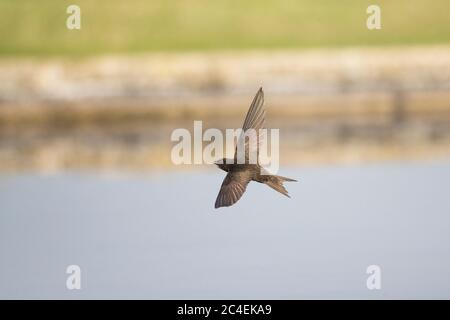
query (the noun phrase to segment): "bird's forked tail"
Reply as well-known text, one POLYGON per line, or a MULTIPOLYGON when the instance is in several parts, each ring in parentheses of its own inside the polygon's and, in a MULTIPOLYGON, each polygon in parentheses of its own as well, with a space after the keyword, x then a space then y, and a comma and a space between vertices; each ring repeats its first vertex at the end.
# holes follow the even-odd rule
POLYGON ((268 185, 268 186, 281 193, 288 197, 290 197, 287 190, 286 189, 283 184, 283 182, 289 181, 290 182, 297 182, 297 180, 281 176, 273 175, 269 175, 265 177, 265 179, 264 183, 268 185))

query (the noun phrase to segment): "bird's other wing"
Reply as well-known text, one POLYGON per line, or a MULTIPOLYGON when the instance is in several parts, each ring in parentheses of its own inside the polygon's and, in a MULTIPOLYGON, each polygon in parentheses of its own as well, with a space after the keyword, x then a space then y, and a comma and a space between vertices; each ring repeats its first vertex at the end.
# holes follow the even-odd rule
POLYGON ((226 176, 223 182, 215 203, 215 208, 230 206, 237 202, 241 197, 245 191, 247 186, 250 181, 250 173, 245 171, 240 171, 236 172, 229 172, 226 176))
POLYGON ((248 129, 252 128, 255 129, 259 129, 264 127, 265 117, 265 111, 263 107, 264 103, 264 93, 261 87, 256 94, 251 104, 244 121, 243 128, 244 133, 248 129))
MULTIPOLYGON (((257 156, 259 152, 259 147, 263 141, 263 137, 259 129, 263 129, 265 125, 265 115, 266 113, 264 107, 264 93, 261 87, 256 94, 251 104, 244 121, 242 133, 238 141, 238 145, 244 143, 245 149, 245 160, 248 164, 249 156, 249 152, 255 152, 257 156), (249 129, 254 129, 256 134, 257 139, 248 139, 247 137, 245 141, 242 140, 245 139, 244 133, 249 129)), ((236 146, 235 158, 237 158, 237 148, 236 146)))

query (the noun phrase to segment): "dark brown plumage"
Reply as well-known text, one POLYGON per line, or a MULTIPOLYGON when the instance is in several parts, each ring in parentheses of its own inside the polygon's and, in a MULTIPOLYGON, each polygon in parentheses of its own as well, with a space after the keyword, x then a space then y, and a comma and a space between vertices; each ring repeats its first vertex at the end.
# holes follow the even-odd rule
MULTIPOLYGON (((237 202, 241 197, 245 191, 247 186, 250 181, 254 181, 265 184, 277 191, 289 197, 288 193, 283 184, 286 181, 296 181, 296 180, 280 176, 267 174, 262 174, 264 171, 259 164, 249 164, 249 152, 254 151, 259 152, 260 137, 259 134, 257 141, 252 143, 246 140, 244 145, 245 147, 245 163, 238 165, 237 158, 237 149, 235 152, 234 159, 222 159, 216 163, 217 166, 228 173, 223 182, 215 203, 215 208, 230 206, 237 202)), ((254 98, 249 109, 243 124, 243 131, 240 140, 242 136, 248 129, 255 129, 257 133, 258 130, 264 128, 265 118, 265 111, 263 107, 264 101, 264 94, 262 88, 260 88, 254 98)))

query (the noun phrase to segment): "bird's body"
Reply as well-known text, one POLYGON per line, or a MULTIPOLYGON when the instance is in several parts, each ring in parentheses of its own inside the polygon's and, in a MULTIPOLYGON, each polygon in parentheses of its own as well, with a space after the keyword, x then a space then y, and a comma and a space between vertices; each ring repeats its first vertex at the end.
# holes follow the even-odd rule
MULTIPOLYGON (((215 207, 216 208, 232 205, 240 199, 250 181, 254 181, 265 184, 277 191, 289 197, 288 193, 282 183, 286 181, 296 181, 296 180, 267 173, 259 164, 251 164, 249 160, 249 152, 256 152, 258 155, 260 139, 259 134, 257 143, 245 142, 245 162, 241 164, 237 162, 237 150, 233 159, 222 159, 215 164, 227 173, 216 200, 215 207)), ((259 130, 263 128, 265 120, 265 110, 263 109, 264 97, 261 87, 252 102, 244 122, 243 128, 243 132, 249 129, 259 130)))

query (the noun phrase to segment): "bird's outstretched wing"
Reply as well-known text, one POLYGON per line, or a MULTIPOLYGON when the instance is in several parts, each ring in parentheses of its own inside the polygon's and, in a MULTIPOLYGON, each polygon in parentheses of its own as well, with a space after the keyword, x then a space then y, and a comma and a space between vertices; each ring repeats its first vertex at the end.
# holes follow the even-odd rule
MULTIPOLYGON (((249 153, 254 152, 258 157, 259 151, 259 147, 263 141, 263 137, 260 130, 264 128, 265 124, 265 115, 266 113, 264 107, 264 93, 261 87, 256 94, 251 104, 244 121, 242 133, 238 140, 238 144, 244 144, 245 150, 245 163, 248 163, 249 159, 249 153), (244 134, 249 129, 255 130, 256 138, 258 139, 252 139, 246 138, 244 134)), ((237 146, 236 148, 235 155, 235 159, 237 159, 237 146)))
POLYGON ((226 176, 223 182, 215 203, 215 208, 230 206, 237 202, 245 191, 247 186, 251 179, 249 171, 239 171, 235 172, 229 172, 226 176))
POLYGON ((263 107, 264 103, 264 93, 261 87, 256 94, 251 104, 244 121, 243 128, 244 133, 248 129, 252 128, 253 129, 259 129, 264 127, 265 117, 265 111, 263 107))

